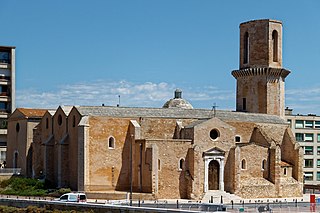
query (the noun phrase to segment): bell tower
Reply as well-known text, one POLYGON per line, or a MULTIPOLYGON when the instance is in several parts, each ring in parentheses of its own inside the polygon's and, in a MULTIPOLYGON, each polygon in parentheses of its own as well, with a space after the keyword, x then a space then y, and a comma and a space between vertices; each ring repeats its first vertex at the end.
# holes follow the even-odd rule
POLYGON ((282 22, 274 20, 265 19, 261 20, 254 20, 240 24, 240 53, 239 70, 232 71, 232 75, 236 78, 237 83, 236 96, 236 110, 245 112, 270 114, 284 116, 284 95, 285 91, 284 86, 285 79, 290 72, 282 67, 282 22))

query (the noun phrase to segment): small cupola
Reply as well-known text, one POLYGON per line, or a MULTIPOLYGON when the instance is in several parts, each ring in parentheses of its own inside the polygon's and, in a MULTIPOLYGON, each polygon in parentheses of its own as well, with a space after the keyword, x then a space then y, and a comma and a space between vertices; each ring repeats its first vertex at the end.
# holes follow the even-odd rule
POLYGON ((193 106, 186 100, 182 98, 182 90, 180 89, 176 89, 174 92, 174 98, 167 101, 163 106, 163 108, 178 108, 189 109, 193 109, 193 106))

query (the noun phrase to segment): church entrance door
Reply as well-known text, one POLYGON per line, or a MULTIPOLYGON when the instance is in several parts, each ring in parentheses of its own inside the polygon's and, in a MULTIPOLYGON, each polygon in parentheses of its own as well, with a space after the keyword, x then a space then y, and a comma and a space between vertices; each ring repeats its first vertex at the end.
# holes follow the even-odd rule
POLYGON ((212 160, 209 164, 208 173, 208 186, 209 190, 219 190, 219 169, 220 165, 219 164, 216 160, 212 160))
POLYGON ((225 152, 222 150, 216 147, 213 148, 209 150, 208 150, 203 153, 204 165, 204 192, 206 192, 209 190, 219 190, 224 191, 224 158, 225 152))

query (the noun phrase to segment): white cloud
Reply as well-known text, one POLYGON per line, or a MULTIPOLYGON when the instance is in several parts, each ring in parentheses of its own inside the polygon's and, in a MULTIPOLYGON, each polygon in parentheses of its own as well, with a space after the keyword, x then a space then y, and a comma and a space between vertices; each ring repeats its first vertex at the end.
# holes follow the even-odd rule
MULTIPOLYGON (((94 82, 78 83, 70 85, 60 85, 53 91, 46 91, 44 92, 33 89, 25 90, 17 90, 16 101, 18 107, 45 108, 55 108, 59 105, 92 105, 99 106, 103 104, 111 106, 115 106, 119 103, 119 94, 121 106, 155 107, 161 107, 168 100, 173 97, 174 91, 177 87, 176 85, 164 82, 157 83, 151 82, 137 83, 126 81, 112 82, 99 80, 94 82)), ((203 88, 199 87, 195 88, 191 87, 181 88, 183 91, 183 97, 192 103, 195 108, 208 107, 212 106, 213 102, 226 102, 221 105, 227 107, 234 104, 234 95, 232 91, 223 90, 210 86, 204 86, 203 88)))
MULTIPOLYGON (((213 86, 196 87, 172 84, 164 82, 157 83, 153 82, 148 82, 138 83, 126 81, 111 82, 99 80, 93 82, 79 83, 68 85, 61 85, 52 91, 40 91, 33 89, 17 91, 16 102, 16 107, 47 108, 57 108, 58 105, 88 105, 99 106, 103 104, 111 106, 116 106, 119 101, 118 97, 120 94, 120 106, 150 107, 162 107, 165 102, 173 97, 175 88, 179 88, 183 90, 183 98, 187 99, 195 108, 211 108, 214 103, 220 107, 217 109, 224 109, 235 110, 235 95, 233 91, 227 90, 222 90, 213 86)), ((294 113, 307 114, 311 113, 320 114, 320 87, 316 87, 305 89, 291 89, 286 91, 286 106, 294 109, 294 113)))

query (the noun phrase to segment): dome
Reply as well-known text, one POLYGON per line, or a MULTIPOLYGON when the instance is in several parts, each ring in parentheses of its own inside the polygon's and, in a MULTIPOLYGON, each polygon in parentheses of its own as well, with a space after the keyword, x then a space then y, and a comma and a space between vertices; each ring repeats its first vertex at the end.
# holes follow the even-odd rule
POLYGON ((178 108, 189 109, 193 109, 193 106, 186 100, 182 98, 182 91, 180 89, 176 89, 174 94, 174 98, 167 101, 163 106, 163 108, 178 108))

